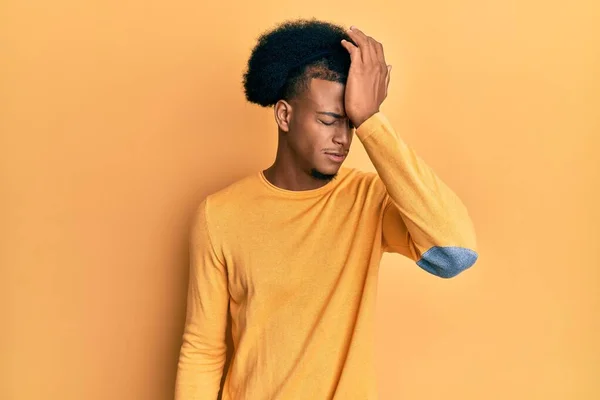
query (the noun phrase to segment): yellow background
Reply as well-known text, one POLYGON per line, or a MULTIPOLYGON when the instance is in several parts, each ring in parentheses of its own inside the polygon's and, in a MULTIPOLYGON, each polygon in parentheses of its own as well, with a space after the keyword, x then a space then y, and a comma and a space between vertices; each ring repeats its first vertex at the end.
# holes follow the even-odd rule
MULTIPOLYGON (((384 44, 387 60, 393 67, 389 96, 382 108, 404 139, 458 193, 469 209, 477 229, 480 259, 473 268, 453 280, 436 279, 399 255, 384 255, 378 298, 377 352, 380 399, 600 399, 600 250, 600 156, 600 7, 596 1, 300 1, 207 2, 186 0, 158 1, 92 1, 3 1, 0 10, 0 179, 0 257, 2 289, 0 399, 171 399, 184 317, 187 279, 187 231, 194 206, 205 196, 246 175, 270 166, 275 156, 277 133, 271 110, 245 103, 240 80, 257 35, 286 19, 314 16, 347 26, 354 24, 384 44)), ((374 171, 358 138, 345 165, 374 171)))

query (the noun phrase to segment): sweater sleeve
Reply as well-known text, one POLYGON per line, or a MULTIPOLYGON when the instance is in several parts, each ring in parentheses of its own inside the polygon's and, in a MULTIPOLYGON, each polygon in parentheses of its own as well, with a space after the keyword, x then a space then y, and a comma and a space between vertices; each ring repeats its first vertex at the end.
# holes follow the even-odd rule
POLYGON ((398 135, 384 114, 380 111, 373 115, 359 126, 356 131, 377 172, 377 180, 386 190, 382 228, 383 251, 401 254, 415 261, 419 267, 430 273, 443 278, 451 278, 473 265, 478 257, 474 226, 465 206, 459 198, 409 146, 398 135))
POLYGON ((217 399, 226 356, 226 346, 225 335, 229 300, 226 267, 224 262, 219 259, 212 244, 207 221, 207 198, 201 202, 194 217, 190 233, 190 259, 186 319, 182 343, 179 356, 175 392, 175 400, 200 400, 217 399))

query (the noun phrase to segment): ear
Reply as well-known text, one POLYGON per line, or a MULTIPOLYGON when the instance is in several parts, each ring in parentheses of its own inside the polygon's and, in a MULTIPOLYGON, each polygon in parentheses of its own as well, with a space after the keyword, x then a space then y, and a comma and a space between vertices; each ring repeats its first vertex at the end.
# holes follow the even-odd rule
POLYGON ((292 112, 292 108, 291 104, 284 100, 279 100, 274 107, 274 115, 276 122, 278 125, 280 130, 285 132, 289 132, 289 125, 291 117, 292 112))

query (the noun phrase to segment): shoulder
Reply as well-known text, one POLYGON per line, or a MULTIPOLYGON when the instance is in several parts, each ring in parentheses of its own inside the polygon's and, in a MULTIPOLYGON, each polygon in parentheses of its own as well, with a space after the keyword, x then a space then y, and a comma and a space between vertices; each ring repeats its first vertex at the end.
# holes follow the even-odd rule
POLYGON ((256 174, 253 173, 245 176, 210 194, 203 199, 200 204, 204 206, 207 214, 211 215, 231 214, 232 211, 244 207, 248 202, 249 197, 256 191, 257 183, 256 174))
POLYGON ((361 170, 356 168, 345 168, 345 172, 342 179, 344 180, 347 187, 368 192, 375 195, 382 195, 385 191, 385 187, 377 172, 361 170))

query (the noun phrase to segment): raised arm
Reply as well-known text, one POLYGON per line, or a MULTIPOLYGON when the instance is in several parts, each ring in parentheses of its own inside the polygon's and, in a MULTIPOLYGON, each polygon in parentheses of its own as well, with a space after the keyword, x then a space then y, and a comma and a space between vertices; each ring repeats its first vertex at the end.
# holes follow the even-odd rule
POLYGON ((421 268, 439 277, 448 278, 455 276, 474 264, 478 257, 476 250, 476 238, 474 226, 466 208, 460 199, 435 173, 396 133, 384 113, 378 112, 363 123, 356 131, 378 173, 378 181, 386 190, 382 229, 383 245, 384 251, 402 254, 414 260, 421 268))
POLYGON ((382 44, 353 27, 346 32, 352 41, 342 40, 342 45, 350 53, 351 63, 345 90, 345 110, 353 125, 357 127, 356 133, 363 144, 378 173, 379 183, 385 187, 387 193, 383 221, 383 250, 400 253, 414 260, 423 269, 435 275, 446 278, 452 277, 474 264, 478 257, 473 224, 464 205, 458 197, 403 141, 379 109, 387 95, 392 65, 387 65, 382 44))

